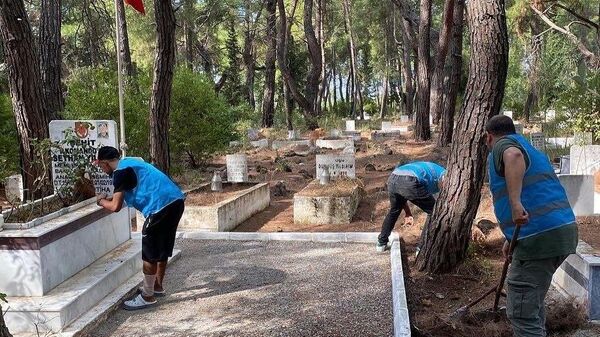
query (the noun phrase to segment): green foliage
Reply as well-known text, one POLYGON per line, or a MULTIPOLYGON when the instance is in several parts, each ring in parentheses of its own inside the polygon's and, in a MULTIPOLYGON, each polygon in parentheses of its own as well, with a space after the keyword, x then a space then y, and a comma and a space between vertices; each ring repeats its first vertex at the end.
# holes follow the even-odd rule
POLYGON ((230 140, 235 140, 235 110, 229 107, 222 97, 217 96, 214 91, 212 82, 207 79, 184 68, 179 68, 175 75, 173 85, 173 94, 171 102, 170 127, 170 149, 174 158, 185 158, 193 166, 197 165, 211 154, 226 149, 230 140))
POLYGON ((240 57, 240 50, 237 39, 234 23, 232 19, 229 24, 227 33, 228 35, 226 42, 226 47, 229 64, 224 74, 226 77, 226 81, 222 90, 225 97, 231 105, 237 105, 242 101, 243 93, 243 88, 241 82, 241 69, 239 55, 240 57))
MULTIPOLYGON (((69 76, 67 80, 68 92, 64 115, 66 119, 106 119, 119 121, 118 85, 116 69, 99 68, 101 69, 81 68, 69 76)), ((148 144, 148 127, 149 105, 151 83, 149 74, 139 73, 136 78, 131 78, 125 92, 125 99, 124 103, 125 111, 126 138, 129 149, 128 155, 145 157, 149 151, 148 144)))
POLYGON ((595 140, 600 140, 600 71, 593 73, 585 73, 582 75, 576 76, 564 92, 562 92, 557 102, 559 106, 563 107, 573 120, 573 126, 577 131, 584 132, 592 132, 595 140))
MULTIPOLYGON (((6 303, 8 303, 6 299, 7 295, 6 297, 6 294, 2 293, 0 293, 0 301, 2 301, 6 303)), ((2 314, 1 311, 0 314, 2 314)))
POLYGON ((19 157, 20 159, 18 136, 10 98, 7 94, 2 94, 0 97, 0 179, 4 182, 4 178, 18 172, 19 168, 19 157))

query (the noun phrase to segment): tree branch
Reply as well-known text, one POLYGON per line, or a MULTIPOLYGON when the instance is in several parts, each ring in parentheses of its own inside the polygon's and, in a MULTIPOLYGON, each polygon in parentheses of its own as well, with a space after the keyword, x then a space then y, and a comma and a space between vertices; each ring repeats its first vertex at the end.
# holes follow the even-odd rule
POLYGON ((554 6, 564 9, 566 11, 580 20, 586 23, 587 25, 597 29, 600 28, 598 24, 588 19, 577 13, 573 10, 560 3, 556 3, 554 6))

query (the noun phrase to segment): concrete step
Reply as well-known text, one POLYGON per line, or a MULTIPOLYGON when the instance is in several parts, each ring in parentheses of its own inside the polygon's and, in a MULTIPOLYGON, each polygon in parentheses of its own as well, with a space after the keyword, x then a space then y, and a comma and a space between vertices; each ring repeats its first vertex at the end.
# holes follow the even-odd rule
POLYGON ((139 274, 142 266, 141 253, 141 237, 137 236, 114 249, 52 290, 47 295, 39 297, 8 297, 7 311, 5 318, 7 325, 12 333, 35 332, 58 332, 95 306, 104 298, 132 277, 139 274))

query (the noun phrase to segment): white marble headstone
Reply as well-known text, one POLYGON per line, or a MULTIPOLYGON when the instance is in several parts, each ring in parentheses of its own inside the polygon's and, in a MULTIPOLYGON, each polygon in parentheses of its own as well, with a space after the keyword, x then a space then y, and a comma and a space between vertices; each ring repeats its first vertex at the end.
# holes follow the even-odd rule
POLYGON ((407 115, 401 115, 400 120, 403 123, 407 123, 411 120, 409 120, 409 116, 407 115))
POLYGON ((592 175, 599 171, 600 171, 600 145, 573 145, 570 150, 570 174, 581 174, 592 175))
POLYGON ((384 131, 391 131, 392 129, 392 122, 388 121, 382 121, 381 124, 381 130, 384 131))
POLYGON ((5 179, 5 191, 6 199, 11 203, 15 202, 19 202, 23 201, 24 196, 23 191, 24 193, 23 181, 22 177, 19 173, 18 175, 14 175, 10 176, 5 179))
POLYGON ((545 116, 545 122, 551 122, 555 120, 556 116, 556 111, 551 109, 550 109, 546 111, 545 116))
MULTIPOLYGON (((90 145, 93 149, 83 155, 91 162, 96 159, 96 153, 98 148, 104 146, 110 146, 118 148, 117 129, 117 122, 109 120, 53 120, 49 124, 50 139, 57 144, 65 139, 65 133, 68 129, 73 130, 81 142, 81 146, 90 145)), ((70 177, 65 176, 70 171, 67 171, 72 165, 74 158, 68 155, 62 155, 54 149, 52 159, 52 173, 54 188, 57 189, 65 185, 70 177)), ((91 177, 96 189, 96 194, 105 193, 110 196, 113 191, 112 178, 107 175, 97 166, 96 171, 92 172, 91 177)))
POLYGON ((511 118, 512 120, 513 118, 513 111, 506 110, 508 111, 504 111, 503 114, 503 115, 511 118))
POLYGON ((533 147, 540 151, 544 151, 545 149, 545 138, 543 133, 539 132, 535 133, 533 133, 529 136, 531 136, 531 143, 533 147))
POLYGON ((515 130, 517 134, 523 134, 524 130, 524 125, 519 122, 514 122, 515 130))
POLYGON ((347 120, 346 123, 346 131, 356 131, 356 121, 354 120, 347 120))
POLYGON ((341 155, 316 155, 316 177, 320 177, 325 167, 328 167, 330 175, 332 179, 343 177, 355 178, 356 176, 355 156, 352 154, 343 154, 341 155))
POLYGON ((235 154, 226 156, 227 176, 227 182, 248 182, 248 171, 247 158, 245 154, 235 154))

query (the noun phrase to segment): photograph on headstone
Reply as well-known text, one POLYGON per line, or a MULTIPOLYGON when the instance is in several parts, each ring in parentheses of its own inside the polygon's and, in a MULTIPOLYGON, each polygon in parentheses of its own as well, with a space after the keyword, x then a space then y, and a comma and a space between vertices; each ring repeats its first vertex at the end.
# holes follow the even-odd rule
POLYGON ((228 182, 248 182, 248 171, 247 158, 245 154, 236 154, 232 155, 226 155, 227 179, 228 182))
POLYGON ((320 155, 316 155, 316 177, 321 177, 323 171, 327 168, 330 176, 332 180, 343 177, 352 178, 356 178, 355 156, 352 154, 344 154, 340 155, 326 154, 322 154, 320 155))
MULTIPOLYGON (((73 175, 78 173, 73 171, 75 164, 83 161, 91 163, 96 159, 96 152, 99 147, 106 146, 110 146, 118 148, 117 129, 117 122, 106 120, 54 120, 49 123, 50 138, 53 143, 59 144, 62 150, 55 148, 52 151, 52 177, 54 188, 57 192, 70 183, 73 179, 73 175), (76 137, 76 139, 71 139, 68 137, 76 137)), ((106 174, 98 167, 93 167, 93 171, 88 173, 95 186, 96 194, 105 193, 110 196, 113 191, 112 178, 106 174)), ((91 164, 88 168, 92 169, 91 164)))

